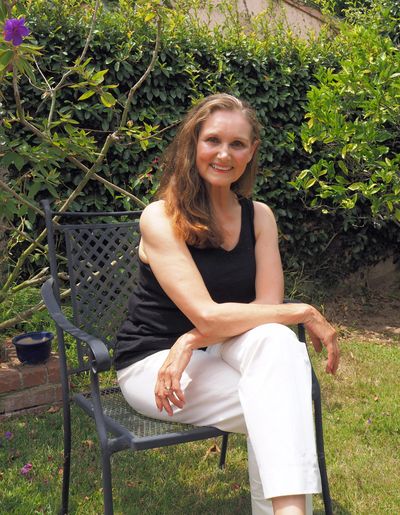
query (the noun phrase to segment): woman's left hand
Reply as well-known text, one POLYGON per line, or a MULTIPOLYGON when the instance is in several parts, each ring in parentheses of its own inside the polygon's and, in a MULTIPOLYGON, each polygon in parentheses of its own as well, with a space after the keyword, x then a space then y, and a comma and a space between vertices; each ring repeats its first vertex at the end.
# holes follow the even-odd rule
POLYGON ((175 343, 171 348, 166 359, 158 373, 155 388, 155 402, 160 412, 164 409, 171 416, 173 415, 172 404, 180 408, 184 407, 185 397, 180 385, 181 377, 191 358, 193 350, 188 341, 188 333, 184 333, 175 343))

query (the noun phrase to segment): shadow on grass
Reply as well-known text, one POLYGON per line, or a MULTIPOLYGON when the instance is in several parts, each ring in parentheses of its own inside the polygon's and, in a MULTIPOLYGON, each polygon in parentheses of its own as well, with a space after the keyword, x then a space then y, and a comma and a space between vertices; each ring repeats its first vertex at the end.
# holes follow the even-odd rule
MULTIPOLYGON (((338 502, 333 499, 332 500, 332 508, 334 515, 355 515, 350 511, 344 507, 338 502)), ((324 509, 313 510, 313 515, 325 515, 325 513, 324 509)))

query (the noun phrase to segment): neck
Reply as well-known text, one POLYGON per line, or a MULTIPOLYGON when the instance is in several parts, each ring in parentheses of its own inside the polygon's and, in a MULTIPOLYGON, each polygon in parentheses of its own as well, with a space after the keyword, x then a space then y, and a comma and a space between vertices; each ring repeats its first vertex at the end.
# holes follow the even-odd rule
POLYGON ((222 212, 226 212, 231 210, 237 206, 237 198, 234 192, 229 189, 215 188, 209 188, 208 192, 210 201, 212 208, 215 213, 222 212))

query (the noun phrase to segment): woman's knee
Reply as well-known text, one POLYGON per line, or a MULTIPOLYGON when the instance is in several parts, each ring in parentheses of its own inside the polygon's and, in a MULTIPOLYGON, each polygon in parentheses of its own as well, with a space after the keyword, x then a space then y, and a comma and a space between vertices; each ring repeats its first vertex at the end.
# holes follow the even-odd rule
POLYGON ((291 329, 281 324, 272 323, 261 325, 244 333, 238 337, 234 338, 222 346, 222 356, 225 361, 238 370, 243 371, 250 363, 254 363, 263 370, 266 363, 274 363, 277 367, 281 365, 286 367, 287 363, 292 363, 297 361, 297 357, 303 361, 308 359, 307 351, 304 344, 299 341, 295 333, 291 329))
POLYGON ((260 339, 265 339, 270 341, 274 341, 283 342, 297 340, 297 336, 293 330, 286 326, 282 324, 276 323, 266 323, 268 324, 263 324, 252 329, 247 332, 250 337, 260 339))

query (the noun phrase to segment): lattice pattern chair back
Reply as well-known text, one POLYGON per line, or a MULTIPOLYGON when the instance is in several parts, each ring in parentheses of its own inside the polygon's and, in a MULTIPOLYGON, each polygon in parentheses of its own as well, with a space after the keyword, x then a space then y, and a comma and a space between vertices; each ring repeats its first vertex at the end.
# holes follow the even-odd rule
POLYGON ((78 327, 106 342, 109 347, 113 348, 115 335, 125 316, 128 300, 136 281, 137 259, 137 249, 139 241, 138 220, 127 222, 64 225, 61 229, 65 234, 74 322, 78 327))

